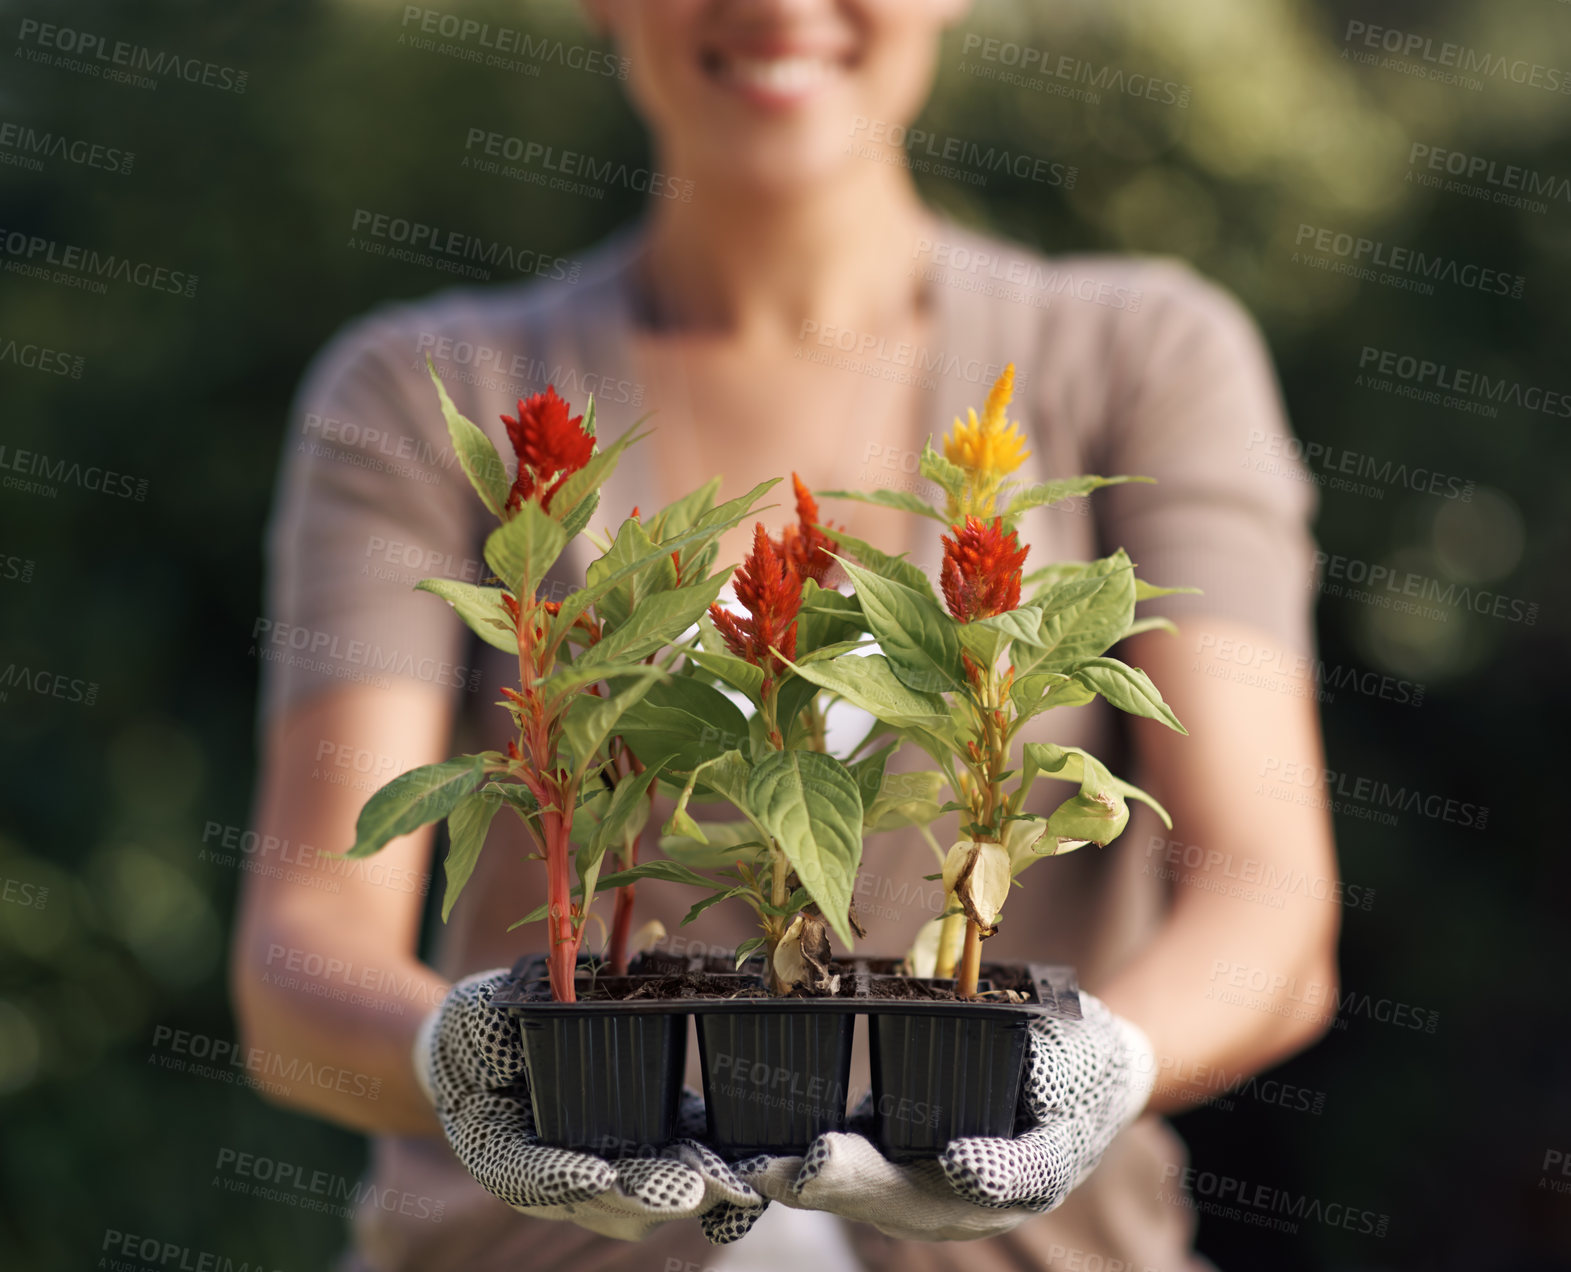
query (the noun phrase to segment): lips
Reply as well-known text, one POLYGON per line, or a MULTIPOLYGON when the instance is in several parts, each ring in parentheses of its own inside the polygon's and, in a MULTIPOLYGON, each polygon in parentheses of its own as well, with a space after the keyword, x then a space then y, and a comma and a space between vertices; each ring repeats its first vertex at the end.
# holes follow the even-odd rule
POLYGON ((816 52, 747 53, 732 51, 710 51, 704 58, 705 70, 714 81, 756 103, 771 106, 791 105, 807 100, 836 81, 847 70, 847 57, 816 52))

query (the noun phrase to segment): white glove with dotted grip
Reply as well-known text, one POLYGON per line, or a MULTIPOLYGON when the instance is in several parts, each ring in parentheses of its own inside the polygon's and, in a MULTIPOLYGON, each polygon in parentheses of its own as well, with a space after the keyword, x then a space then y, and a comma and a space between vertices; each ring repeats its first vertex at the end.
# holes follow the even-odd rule
MULTIPOLYGON (((688 1137, 661 1148, 659 1157, 608 1161, 593 1155, 542 1145, 536 1134, 518 1022, 490 1001, 508 974, 499 968, 462 979, 423 1024, 414 1049, 414 1068, 459 1160, 481 1185, 519 1212, 544 1219, 567 1220, 608 1237, 637 1241, 668 1221, 698 1217, 709 1240, 722 1244, 744 1236, 767 1203, 710 1149, 688 1137)), ((702 1103, 695 1094, 685 1093, 680 1123, 690 1135, 703 1125, 702 1103)))
POLYGON ((1040 1213, 1054 1209, 1091 1173, 1117 1134, 1139 1116, 1149 1098, 1156 1070, 1151 1046, 1143 1031, 1082 991, 1082 1021, 1041 1018, 1033 1023, 1021 1098, 1035 1124, 1014 1138, 971 1138, 952 1141, 935 1161, 902 1164, 890 1163, 863 1134, 831 1132, 819 1137, 802 1158, 756 1158, 737 1164, 736 1172, 766 1197, 792 1207, 830 1211, 848 1219, 870 1223, 893 1238, 930 1241, 971 1240, 997 1235, 1040 1213))

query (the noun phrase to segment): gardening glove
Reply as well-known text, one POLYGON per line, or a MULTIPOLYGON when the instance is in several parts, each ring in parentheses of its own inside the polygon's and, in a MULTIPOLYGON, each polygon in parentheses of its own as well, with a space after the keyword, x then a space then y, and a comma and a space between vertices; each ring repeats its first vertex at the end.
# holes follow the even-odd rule
POLYGON ((482 1186, 519 1212, 543 1219, 568 1220, 607 1237, 638 1241, 667 1221, 697 1217, 712 1242, 723 1243, 740 1239, 763 1211, 764 1199, 696 1138, 705 1120, 699 1096, 684 1091, 680 1122, 684 1137, 661 1149, 659 1157, 608 1161, 592 1155, 543 1145, 536 1134, 518 1022, 490 1001, 508 974, 501 968, 464 978, 423 1022, 414 1049, 414 1068, 459 1160, 482 1186))
POLYGON ((1154 1054, 1143 1031, 1082 991, 1082 1020, 1038 1018, 1031 1027, 1028 1065, 1021 1098, 1033 1124, 1015 1138, 969 1138, 952 1141, 936 1160, 902 1164, 891 1163, 863 1134, 831 1132, 818 1137, 804 1157, 755 1158, 738 1164, 735 1171, 764 1196, 791 1207, 819 1209, 871 1224, 890 1237, 930 1241, 971 1240, 997 1235, 1057 1206, 1093 1170, 1116 1135, 1143 1111, 1155 1080, 1154 1054))

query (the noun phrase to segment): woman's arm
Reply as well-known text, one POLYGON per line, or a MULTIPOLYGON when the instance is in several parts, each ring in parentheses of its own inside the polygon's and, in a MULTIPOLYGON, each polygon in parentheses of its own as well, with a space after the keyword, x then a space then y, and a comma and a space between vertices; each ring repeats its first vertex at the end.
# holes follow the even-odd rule
POLYGON ((397 738, 399 771, 446 758, 452 714, 450 694, 437 686, 399 679, 387 688, 357 685, 331 689, 283 711, 265 732, 255 830, 291 845, 277 871, 247 873, 232 952, 231 987, 244 1047, 259 1049, 250 1070, 267 1079, 261 1091, 280 1103, 368 1132, 440 1134, 440 1127, 414 1076, 410 1056, 418 1024, 449 989, 445 981, 415 958, 433 837, 431 827, 393 842, 374 857, 357 863, 326 857, 353 845, 355 821, 368 792, 315 777, 328 746, 379 755, 397 738))
POLYGON ((1152 721, 1132 720, 1140 781, 1170 810, 1175 840, 1204 850, 1201 867, 1181 870, 1170 911, 1154 940, 1099 993, 1108 1005, 1146 1030, 1160 1066, 1150 1107, 1171 1112, 1217 1094, 1217 1070, 1225 1071, 1228 1085, 1307 1046, 1323 1034, 1335 1012, 1339 907, 1329 896, 1337 876, 1332 834, 1319 777, 1310 788, 1292 784, 1293 801, 1271 798, 1271 775, 1295 763, 1318 773, 1324 768, 1313 677, 1281 673, 1279 690, 1234 681, 1235 664, 1218 661, 1215 651, 1227 640, 1273 645, 1270 635, 1229 620, 1197 616, 1180 619, 1181 637, 1154 631, 1130 639, 1121 656, 1147 671, 1190 732, 1183 737, 1152 721), (1287 874, 1325 883, 1301 890, 1281 888, 1282 909, 1226 894, 1229 882, 1278 880, 1287 874), (1222 889, 1195 885, 1220 881, 1222 889))

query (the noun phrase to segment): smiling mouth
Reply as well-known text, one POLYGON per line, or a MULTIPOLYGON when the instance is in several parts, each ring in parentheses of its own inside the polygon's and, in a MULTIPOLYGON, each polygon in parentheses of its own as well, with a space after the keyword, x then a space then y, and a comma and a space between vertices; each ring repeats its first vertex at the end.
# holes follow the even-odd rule
POLYGON ((822 54, 792 53, 766 56, 709 50, 703 57, 703 67, 711 80, 757 104, 776 107, 794 105, 810 98, 839 79, 849 67, 850 58, 822 54))

